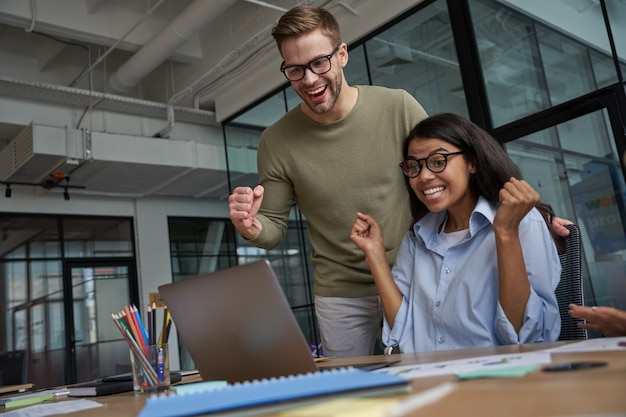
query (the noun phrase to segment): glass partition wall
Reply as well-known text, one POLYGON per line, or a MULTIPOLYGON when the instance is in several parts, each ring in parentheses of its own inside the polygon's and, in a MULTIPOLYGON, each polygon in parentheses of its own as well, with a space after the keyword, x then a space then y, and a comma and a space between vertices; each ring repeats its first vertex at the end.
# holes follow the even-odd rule
MULTIPOLYGON (((619 2, 590 2, 586 8, 569 2, 545 2, 539 6, 513 0, 438 0, 426 1, 376 32, 349 46, 350 60, 345 72, 349 84, 370 84, 406 89, 422 104, 428 113, 453 112, 469 117, 471 107, 480 107, 477 112, 487 115, 483 122, 475 120, 499 140, 520 167, 524 176, 540 191, 543 200, 551 204, 558 216, 572 220, 582 229, 584 259, 585 304, 610 305, 626 309, 626 243, 624 237, 626 229, 624 170, 621 160, 625 150, 622 114, 626 114, 622 74, 626 73, 626 4, 619 2), (469 45, 458 33, 472 33, 468 50, 457 51, 457 45, 469 45), (588 25, 571 25, 583 13, 588 25), (595 106, 587 106, 590 101, 600 103, 595 106), (604 25, 606 15, 611 26, 604 25), (468 73, 474 74, 478 79, 469 78, 468 73)), ((224 127, 231 186, 257 185, 256 150, 262 131, 300 101, 288 84, 258 104, 229 120, 224 127)), ((311 330, 314 316, 306 221, 294 206, 287 239, 276 250, 266 251, 250 247, 245 241, 238 240, 237 256, 240 264, 256 257, 268 257, 281 272, 281 282, 286 293, 302 292, 291 303, 300 314, 309 317, 302 325, 313 345, 316 332, 311 330)))
POLYGON ((525 177, 540 193, 544 201, 552 205, 556 213, 576 223, 581 230, 583 257, 583 286, 586 303, 590 305, 608 305, 626 309, 626 277, 624 266, 626 255, 626 245, 624 207, 625 185, 619 156, 616 147, 607 110, 599 110, 524 137, 506 144, 507 151, 521 168, 525 177))
POLYGON ((0 220, 0 294, 4 302, 0 314, 3 325, 0 334, 0 351, 27 350, 29 360, 28 381, 39 387, 58 386, 130 371, 130 359, 126 342, 111 322, 111 313, 126 304, 138 302, 134 241, 132 220, 127 218, 72 217, 66 216, 30 216, 18 214, 1 214, 0 220))
MULTIPOLYGON (((495 128, 619 82, 612 57, 608 34, 597 38, 594 44, 579 39, 587 34, 562 33, 557 27, 537 21, 538 16, 529 16, 493 0, 477 0, 469 2, 472 22, 489 104, 489 113, 492 117, 492 123, 495 128)), ((626 68, 623 61, 620 65, 622 73, 626 68)))

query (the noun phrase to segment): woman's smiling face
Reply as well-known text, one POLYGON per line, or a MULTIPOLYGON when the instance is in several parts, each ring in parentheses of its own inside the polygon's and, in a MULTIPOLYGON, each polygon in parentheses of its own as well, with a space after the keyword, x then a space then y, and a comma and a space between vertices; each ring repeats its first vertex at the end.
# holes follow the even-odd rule
MULTIPOLYGON (((477 199, 472 192, 469 186, 470 177, 475 171, 474 162, 469 162, 463 154, 447 156, 447 162, 443 171, 438 173, 431 172, 426 165, 425 161, 421 161, 422 168, 417 176, 409 179, 412 190, 429 211, 438 212, 443 210, 454 211, 460 210, 464 212, 473 210, 477 199)), ((445 154, 459 152, 459 148, 445 141, 434 138, 413 138, 408 145, 407 159, 421 159, 426 158, 435 153, 445 154)))

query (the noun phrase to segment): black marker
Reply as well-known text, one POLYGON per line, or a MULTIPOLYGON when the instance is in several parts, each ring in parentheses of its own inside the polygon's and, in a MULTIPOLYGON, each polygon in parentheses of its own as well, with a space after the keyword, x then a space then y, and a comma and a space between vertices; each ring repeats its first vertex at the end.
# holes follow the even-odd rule
POLYGON ((605 366, 607 365, 607 362, 597 361, 584 361, 582 362, 573 362, 558 364, 553 365, 543 368, 543 371, 549 372, 564 371, 587 369, 605 366))

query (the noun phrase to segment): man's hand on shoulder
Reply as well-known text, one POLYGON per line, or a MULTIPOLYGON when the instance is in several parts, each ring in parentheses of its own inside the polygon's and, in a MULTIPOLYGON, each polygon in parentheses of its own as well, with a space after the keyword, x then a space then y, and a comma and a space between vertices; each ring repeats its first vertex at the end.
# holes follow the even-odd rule
POLYGON ((567 237, 570 233, 570 232, 565 226, 573 223, 570 220, 564 219, 557 217, 553 217, 552 221, 551 226, 552 231, 559 236, 563 237, 567 237))

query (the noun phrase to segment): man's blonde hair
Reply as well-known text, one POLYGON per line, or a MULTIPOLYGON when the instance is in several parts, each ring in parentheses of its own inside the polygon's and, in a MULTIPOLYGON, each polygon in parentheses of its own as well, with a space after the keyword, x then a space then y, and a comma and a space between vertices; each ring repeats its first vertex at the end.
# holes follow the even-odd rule
POLYGON ((338 45, 342 42, 339 24, 332 14, 323 8, 310 6, 296 6, 285 13, 273 29, 272 34, 280 51, 283 40, 294 38, 311 32, 319 28, 323 35, 328 37, 333 45, 338 45))

